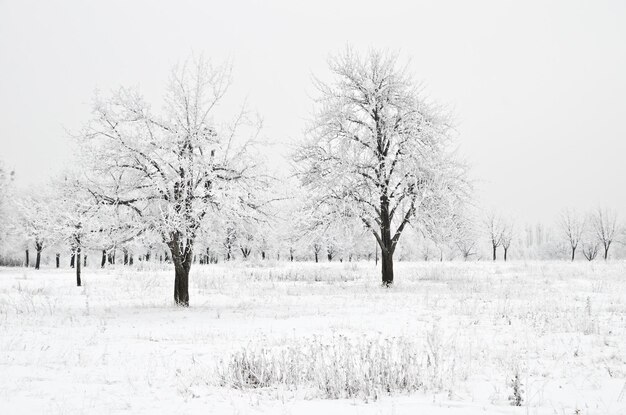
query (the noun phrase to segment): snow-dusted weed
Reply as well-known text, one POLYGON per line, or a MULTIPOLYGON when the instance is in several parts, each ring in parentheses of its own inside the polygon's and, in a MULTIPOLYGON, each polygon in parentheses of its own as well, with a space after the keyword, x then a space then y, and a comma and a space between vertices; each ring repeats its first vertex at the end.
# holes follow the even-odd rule
POLYGON ((370 337, 366 336, 353 338, 342 335, 334 335, 330 337, 316 337, 297 339, 286 339, 279 345, 270 346, 267 341, 249 344, 218 363, 217 374, 220 385, 240 389, 272 388, 283 387, 293 390, 303 389, 314 390, 314 396, 334 399, 343 398, 362 398, 366 400, 375 400, 384 395, 417 391, 423 387, 426 374, 426 367, 431 364, 421 348, 413 340, 402 337, 370 337))

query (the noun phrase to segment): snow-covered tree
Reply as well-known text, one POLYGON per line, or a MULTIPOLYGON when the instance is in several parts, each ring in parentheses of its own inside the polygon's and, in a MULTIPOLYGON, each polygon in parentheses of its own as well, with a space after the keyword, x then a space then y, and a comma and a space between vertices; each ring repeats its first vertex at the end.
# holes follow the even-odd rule
POLYGON ((477 254, 477 233, 474 222, 467 215, 462 215, 458 221, 454 236, 454 242, 456 247, 459 251, 464 261, 466 261, 471 257, 477 254))
POLYGON ((515 234, 515 225, 513 221, 508 221, 503 224, 501 235, 501 243, 504 253, 503 258, 506 263, 509 249, 513 241, 515 234))
POLYGON ((248 258, 252 253, 255 248, 255 245, 259 242, 255 238, 257 233, 246 228, 248 227, 241 227, 237 234, 237 242, 241 253, 244 260, 248 259, 248 258))
POLYGON ((314 237, 310 243, 310 248, 311 246, 314 256, 315 262, 318 263, 319 261, 319 257, 323 247, 323 243, 320 237, 318 236, 319 237, 314 237))
POLYGON ((595 241, 588 241, 590 242, 585 241, 584 243, 583 241, 583 254, 588 261, 592 261, 596 258, 599 251, 599 244, 595 241))
MULTIPOLYGON (((465 200, 457 195, 444 192, 440 192, 434 196, 428 201, 434 205, 431 209, 426 209, 425 213, 422 217, 421 229, 425 237, 433 242, 437 249, 439 254, 439 260, 443 261, 445 249, 454 246, 456 236, 459 232, 463 218, 463 209, 465 204, 465 200)), ((454 250, 449 251, 454 252, 454 250)))
POLYGON ((309 192, 312 209, 321 209, 324 205, 335 217, 348 216, 359 218, 367 229, 373 234, 381 249, 383 285, 393 284, 393 254, 404 230, 411 221, 419 220, 422 209, 429 205, 425 202, 435 193, 442 191, 457 192, 456 183, 458 171, 450 155, 451 127, 447 115, 436 106, 428 103, 405 67, 400 65, 397 56, 386 52, 372 51, 361 57, 349 49, 344 53, 328 60, 333 79, 330 83, 317 82, 319 94, 315 116, 295 156, 298 172, 303 184, 309 192))
POLYGON ((100 203, 98 214, 99 222, 99 227, 96 231, 98 235, 97 242, 93 248, 100 250, 102 254, 100 266, 104 267, 107 261, 112 264, 115 263, 115 257, 117 250, 121 250, 123 257, 123 262, 128 263, 129 259, 128 244, 145 230, 141 226, 137 226, 136 221, 139 219, 137 213, 116 204, 112 204, 100 203))
POLYGON ((575 261, 575 254, 585 231, 586 221, 584 217, 579 215, 574 209, 564 209, 561 213, 559 219, 559 227, 564 238, 571 250, 571 260, 575 261))
POLYGON ((81 273, 81 257, 82 253, 93 247, 100 237, 100 233, 101 221, 98 215, 100 207, 95 198, 85 190, 84 185, 74 177, 69 177, 56 184, 60 196, 57 201, 58 222, 60 239, 66 241, 70 246, 75 256, 75 262, 76 280, 77 286, 82 286, 81 273))
POLYGON ((608 259, 609 250, 619 232, 616 212, 607 208, 599 208, 590 215, 590 225, 593 232, 598 243, 602 245, 604 254, 604 260, 608 259))
POLYGON ((344 222, 344 226, 340 230, 340 239, 343 243, 341 248, 343 257, 349 261, 363 257, 367 257, 368 253, 374 253, 373 245, 369 242, 373 242, 370 233, 358 222, 353 220, 344 222))
POLYGON ((177 305, 189 306, 189 272, 192 264, 194 243, 205 218, 211 212, 234 216, 238 213, 258 210, 260 205, 257 199, 257 191, 265 185, 258 171, 259 157, 249 151, 252 144, 258 137, 261 125, 243 108, 231 123, 218 122, 215 117, 219 116, 218 108, 230 85, 230 68, 226 66, 217 67, 200 60, 191 65, 185 65, 173 71, 164 100, 164 111, 160 114, 154 112, 137 91, 122 88, 108 99, 96 101, 93 120, 86 128, 83 134, 94 156, 90 190, 103 203, 128 208, 136 214, 142 227, 156 231, 169 249, 175 270, 174 299, 177 305))
POLYGON ((276 250, 282 253, 287 261, 293 262, 297 254, 301 253, 300 235, 296 227, 297 219, 296 202, 293 198, 279 203, 277 217, 275 223, 275 230, 272 236, 276 238, 275 243, 276 250))
POLYGON ((501 217, 496 212, 492 210, 486 215, 484 222, 486 233, 491 245, 493 256, 493 261, 496 261, 497 257, 497 248, 502 245, 503 239, 503 235, 505 226, 503 221, 501 217))
POLYGON ((19 197, 15 204, 18 211, 20 222, 20 228, 19 232, 23 232, 26 243, 26 257, 28 258, 29 247, 33 246, 36 252, 35 269, 39 269, 41 262, 41 254, 44 249, 53 244, 59 232, 58 215, 58 207, 53 197, 42 189, 35 190, 24 194, 19 197))

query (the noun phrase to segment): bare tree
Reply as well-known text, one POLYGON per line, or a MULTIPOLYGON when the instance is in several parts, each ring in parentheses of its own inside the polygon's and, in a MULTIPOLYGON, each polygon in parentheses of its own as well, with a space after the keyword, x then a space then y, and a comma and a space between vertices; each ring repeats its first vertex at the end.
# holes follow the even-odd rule
POLYGON ((454 241, 455 245, 463 257, 464 261, 466 261, 471 257, 477 254, 477 244, 476 235, 472 221, 463 215, 458 222, 454 237, 454 241))
POLYGON ((457 249, 458 249, 462 256, 464 261, 467 261, 470 257, 475 256, 477 252, 476 253, 477 244, 475 239, 458 239, 456 242, 457 249))
POLYGON ((238 241, 240 250, 242 254, 244 260, 247 259, 252 252, 254 240, 254 237, 252 233, 247 233, 247 232, 242 235, 239 232, 237 240, 238 241))
POLYGON ((451 128, 447 114, 433 105, 429 105, 404 67, 400 66, 397 57, 389 53, 371 51, 363 57, 349 50, 329 60, 329 66, 334 78, 332 83, 316 82, 319 93, 314 120, 295 156, 299 176, 310 193, 311 209, 320 209, 323 205, 336 217, 356 217, 373 234, 381 249, 383 285, 392 285, 394 277, 393 255, 403 231, 410 222, 418 220, 423 209, 437 207, 426 203, 431 196, 440 192, 459 194, 457 179, 462 176, 457 165, 450 156, 449 148, 451 128))
POLYGON ((194 243, 205 218, 212 211, 224 216, 249 214, 261 208, 256 196, 265 176, 258 175, 258 154, 253 158, 248 149, 258 136, 261 125, 250 117, 244 107, 231 124, 220 124, 215 121, 216 112, 230 85, 230 70, 229 66, 215 67, 201 60, 192 65, 185 65, 173 71, 165 97, 164 115, 157 115, 136 91, 121 89, 108 100, 97 100, 94 110, 94 119, 87 127, 84 135, 92 146, 88 154, 95 154, 90 189, 101 203, 125 207, 137 216, 137 225, 142 228, 155 230, 169 249, 175 269, 174 300, 177 305, 189 306, 189 272, 192 264, 194 243))
POLYGON ((564 209, 560 215, 559 226, 571 249, 571 260, 574 261, 576 250, 581 240, 585 230, 586 220, 571 209, 564 209))
POLYGON ((233 249, 236 243, 237 239, 237 234, 235 228, 231 223, 226 226, 223 245, 225 250, 225 260, 230 261, 233 257, 233 249))
POLYGON ((317 240, 313 242, 312 246, 314 253, 315 262, 318 263, 319 261, 319 255, 321 251, 322 247, 322 243, 317 240))
POLYGON ((497 248, 502 244, 503 240, 503 234, 504 230, 502 220, 499 215, 496 214, 495 211, 491 211, 487 216, 485 220, 485 225, 489 239, 491 244, 493 255, 493 261, 496 261, 497 257, 497 248))
POLYGON ((599 245, 596 243, 584 243, 583 246, 583 254, 588 261, 593 261, 597 256, 599 249, 599 245))
POLYGON ((451 197, 445 193, 441 193, 430 200, 435 204, 434 209, 426 209, 422 216, 421 229, 424 236, 432 241, 439 251, 439 260, 443 262, 443 257, 444 249, 448 248, 448 255, 449 259, 453 259, 456 254, 456 250, 461 244, 465 249, 465 253, 463 253, 465 260, 470 256, 473 249, 471 241, 471 229, 472 225, 467 217, 466 206, 466 200, 461 198, 451 197))
POLYGON ((423 226, 422 226, 424 237, 430 239, 434 244, 439 252, 439 258, 440 262, 443 261, 443 256, 444 248, 454 240, 456 232, 458 228, 460 218, 457 213, 453 209, 449 207, 446 210, 445 203, 437 202, 441 204, 441 208, 429 214, 424 215, 423 226))
POLYGON ((618 232, 617 219, 617 214, 616 212, 606 208, 599 208, 591 215, 590 224, 597 240, 602 246, 604 250, 604 260, 607 260, 610 247, 614 241, 618 232))
POLYGON ((506 263, 507 260, 507 255, 515 234, 514 230, 514 226, 513 222, 509 222, 502 226, 501 237, 501 244, 503 248, 504 252, 503 258, 506 263))
POLYGON ((334 241, 330 240, 329 240, 326 245, 326 250, 328 262, 332 262, 332 261, 335 257, 337 254, 338 250, 336 245, 334 241))

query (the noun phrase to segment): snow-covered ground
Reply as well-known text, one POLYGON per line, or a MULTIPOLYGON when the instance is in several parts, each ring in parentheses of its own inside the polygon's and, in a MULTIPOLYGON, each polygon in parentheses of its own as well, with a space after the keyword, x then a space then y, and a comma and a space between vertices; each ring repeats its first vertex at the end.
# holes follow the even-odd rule
POLYGON ((0 413, 69 414, 119 413, 172 414, 202 413, 361 414, 626 414, 626 262, 552 262, 468 263, 396 263, 396 284, 391 290, 379 287, 379 275, 373 263, 314 264, 310 263, 268 263, 195 266, 191 270, 191 308, 179 309, 172 304, 173 270, 155 265, 102 270, 86 267, 81 288, 76 287, 72 270, 0 268, 0 413), (238 390, 220 385, 216 370, 220 361, 243 348, 293 344, 315 338, 330 339, 340 334, 352 338, 401 338, 415 341, 429 363, 422 390, 409 395, 399 394, 365 402, 363 398, 334 400, 322 399, 314 389, 288 390, 284 387, 238 390), (522 407, 510 406, 515 373, 520 379, 522 407))

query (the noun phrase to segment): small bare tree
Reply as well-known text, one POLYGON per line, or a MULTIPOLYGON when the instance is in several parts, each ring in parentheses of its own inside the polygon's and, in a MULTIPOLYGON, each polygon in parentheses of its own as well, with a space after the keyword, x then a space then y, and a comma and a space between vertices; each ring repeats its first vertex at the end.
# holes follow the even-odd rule
POLYGON ((501 237, 501 244, 503 248, 504 252, 503 258, 506 263, 507 257, 508 251, 514 238, 515 233, 514 228, 514 222, 509 222, 502 226, 501 237))
POLYGON ((332 262, 335 257, 336 256, 338 251, 336 243, 331 239, 329 239, 326 244, 326 251, 328 262, 332 262))
POLYGON ((599 249, 599 245, 596 243, 584 243, 583 246, 583 254, 588 261, 593 261, 597 256, 599 249))
POLYGON ((496 214, 495 211, 491 211, 487 216, 485 220, 485 225, 488 237, 490 241, 492 249, 493 255, 493 261, 496 261, 497 257, 497 248, 502 245, 503 239, 503 234, 504 230, 503 227, 502 220, 499 215, 496 214))
POLYGON ((457 228, 455 232, 454 242, 456 247, 459 250, 465 262, 471 257, 477 254, 477 242, 473 222, 468 218, 464 216, 459 219, 457 228))
POLYGON ((563 235, 570 247, 571 251, 571 261, 575 261, 575 253, 585 231, 586 221, 583 217, 579 216, 573 209, 564 209, 560 215, 559 226, 563 235))
POLYGON ((602 246, 604 251, 604 260, 608 259, 609 250, 615 239, 618 232, 617 219, 617 213, 614 211, 607 208, 598 208, 591 216, 590 220, 593 233, 594 233, 597 240, 602 246))
POLYGON ((312 248, 313 248, 315 262, 318 263, 319 261, 319 255, 322 249, 322 245, 320 241, 319 240, 315 240, 312 244, 312 248))
POLYGON ((438 209, 428 209, 426 214, 422 215, 422 232, 425 238, 430 239, 434 244, 439 252, 439 260, 443 262, 443 256, 444 248, 454 243, 458 230, 461 225, 462 218, 460 214, 460 201, 454 199, 448 200, 444 195, 440 195, 436 203, 438 209))

